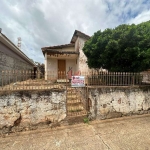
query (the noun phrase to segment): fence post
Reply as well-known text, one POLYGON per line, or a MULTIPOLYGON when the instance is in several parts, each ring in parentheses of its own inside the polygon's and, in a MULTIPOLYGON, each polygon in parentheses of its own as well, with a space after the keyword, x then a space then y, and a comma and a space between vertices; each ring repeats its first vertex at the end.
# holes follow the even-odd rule
POLYGON ((134 77, 135 73, 133 73, 133 77, 132 80, 133 80, 132 84, 134 87, 135 81, 135 75, 134 77))

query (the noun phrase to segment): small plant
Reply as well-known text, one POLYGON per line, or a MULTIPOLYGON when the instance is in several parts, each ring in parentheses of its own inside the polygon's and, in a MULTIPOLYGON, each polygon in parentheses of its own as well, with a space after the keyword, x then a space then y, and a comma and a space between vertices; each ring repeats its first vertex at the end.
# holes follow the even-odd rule
POLYGON ((83 120, 83 122, 89 124, 89 118, 87 117, 86 116, 83 120))

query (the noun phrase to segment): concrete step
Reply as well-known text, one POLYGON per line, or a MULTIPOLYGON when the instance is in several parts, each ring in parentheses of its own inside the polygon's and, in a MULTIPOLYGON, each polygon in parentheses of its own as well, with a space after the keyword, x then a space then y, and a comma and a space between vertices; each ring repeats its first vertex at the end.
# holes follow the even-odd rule
POLYGON ((67 104, 67 111, 70 112, 79 112, 83 110, 84 110, 84 109, 83 105, 79 104, 75 105, 77 104, 73 105, 69 105, 69 107, 67 104))
POLYGON ((87 112, 84 110, 76 112, 67 112, 67 116, 70 117, 80 116, 84 116, 87 115, 87 112))
POLYGON ((78 90, 74 88, 67 88, 67 91, 70 92, 76 92, 78 90))
POLYGON ((78 94, 78 91, 67 91, 67 94, 70 95, 74 94, 78 94))
POLYGON ((72 95, 67 95, 68 100, 70 98, 76 98, 80 96, 78 95, 74 95, 76 94, 72 95))
POLYGON ((76 97, 72 98, 68 98, 67 100, 67 103, 71 101, 76 101, 81 102, 81 99, 76 97))
POLYGON ((81 100, 75 99, 69 99, 68 101, 67 99, 67 104, 68 104, 81 103, 81 100))
POLYGON ((67 106, 73 106, 71 107, 78 106, 82 106, 83 105, 81 101, 70 101, 70 104, 68 101, 67 106))
POLYGON ((68 116, 64 119, 66 120, 63 120, 61 124, 64 125, 71 125, 75 124, 82 123, 84 122, 84 118, 88 117, 87 116, 87 113, 84 111, 79 113, 74 113, 73 115, 73 113, 66 115, 68 116))

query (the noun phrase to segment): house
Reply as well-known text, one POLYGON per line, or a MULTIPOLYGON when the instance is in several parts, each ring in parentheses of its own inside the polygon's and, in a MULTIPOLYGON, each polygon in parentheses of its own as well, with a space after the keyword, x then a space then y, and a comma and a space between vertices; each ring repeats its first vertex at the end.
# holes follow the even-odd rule
MULTIPOLYGON (((6 71, 7 69, 7 71, 18 70, 30 70, 34 68, 35 66, 34 62, 33 62, 13 43, 2 33, 1 34, 1 29, 0 31, 0 84, 1 86, 2 76, 2 71, 6 71)), ((5 78, 5 82, 7 82, 7 80, 11 80, 9 78, 5 78)))
POLYGON ((3 70, 22 70, 33 69, 34 65, 35 66, 34 62, 25 55, 18 47, 7 38, 4 34, 0 33, 0 73, 3 70))
POLYGON ((68 78, 70 78, 71 75, 79 75, 81 71, 82 72, 87 72, 89 68, 88 67, 87 62, 86 64, 87 59, 83 52, 84 43, 91 37, 77 30, 76 29, 73 35, 69 44, 60 45, 54 46, 45 47, 41 48, 44 56, 45 58, 45 80, 47 80, 51 72, 53 72, 53 75, 57 78, 65 78, 61 76, 64 75, 68 74, 68 78))

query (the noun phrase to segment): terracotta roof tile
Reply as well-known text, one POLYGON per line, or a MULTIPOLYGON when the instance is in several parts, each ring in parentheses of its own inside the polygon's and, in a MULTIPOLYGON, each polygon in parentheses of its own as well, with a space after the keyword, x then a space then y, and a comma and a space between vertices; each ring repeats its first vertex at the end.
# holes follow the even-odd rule
POLYGON ((44 51, 48 49, 60 49, 58 48, 62 49, 60 48, 70 47, 74 47, 76 45, 71 43, 69 44, 60 45, 54 46, 50 46, 41 48, 43 52, 44 51))

